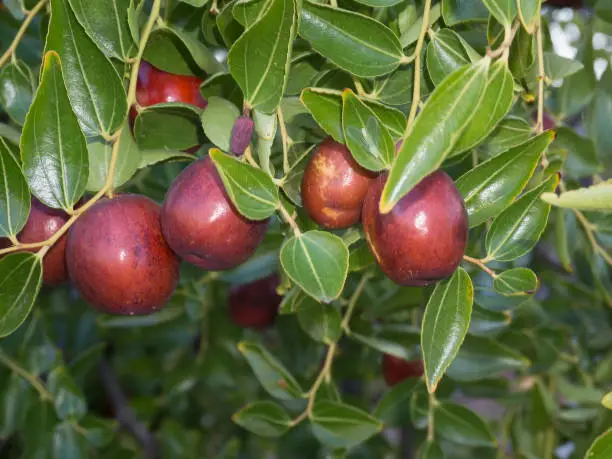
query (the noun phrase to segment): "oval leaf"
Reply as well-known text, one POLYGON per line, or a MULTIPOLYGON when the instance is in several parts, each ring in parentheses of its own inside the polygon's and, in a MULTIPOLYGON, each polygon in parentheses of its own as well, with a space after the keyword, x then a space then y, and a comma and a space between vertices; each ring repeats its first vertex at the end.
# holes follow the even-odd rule
POLYGON ((45 51, 55 50, 61 58, 64 79, 72 107, 78 115, 78 120, 83 131, 88 136, 103 134, 110 135, 121 126, 127 114, 126 94, 121 79, 114 66, 92 41, 78 22, 66 0, 51 0, 52 11, 45 51))
POLYGON ((451 278, 441 282, 437 285, 428 302, 425 311, 422 324, 421 343, 424 364, 425 378, 429 392, 434 393, 439 381, 456 356, 468 331, 474 295, 473 288, 470 277, 462 268, 458 268, 451 278))
POLYGON ((418 454, 417 459, 444 459, 443 453, 438 445, 431 441, 426 441, 420 449, 418 454))
POLYGON ((40 258, 30 253, 17 253, 5 256, 0 261, 0 337, 10 335, 22 324, 29 314, 40 289, 42 278, 42 264, 40 258))
POLYGON ((226 152, 230 152, 230 147, 233 127, 236 120, 240 115, 240 112, 234 104, 227 100, 217 97, 211 97, 207 100, 208 104, 206 108, 202 113, 201 119, 204 132, 210 141, 222 150, 226 152))
POLYGON ((334 448, 350 448, 365 441, 382 430, 383 424, 366 412, 352 406, 336 402, 324 400, 315 404, 310 416, 312 424, 312 430, 315 436, 323 443, 334 448))
POLYGON ((487 233, 486 240, 487 260, 511 261, 522 256, 530 251, 539 240, 547 224, 551 206, 539 199, 543 192, 555 190, 559 181, 558 175, 554 175, 538 186, 526 193, 496 217, 487 233))
POLYGON ((88 455, 86 437, 75 430, 77 428, 69 421, 64 421, 56 426, 53 435, 53 459, 86 459, 88 455))
POLYGON ((510 28, 515 17, 517 13, 516 0, 482 0, 485 5, 498 22, 505 27, 510 28))
MULTIPOLYGON (((451 29, 445 28, 435 33, 427 47, 427 55, 426 59, 428 72, 433 82, 436 86, 440 84, 444 78, 463 66, 471 63, 472 60, 464 45, 460 36, 451 29)), ((477 53, 473 49, 472 53, 477 53)))
POLYGON ((605 211, 612 210, 612 181, 608 181, 603 183, 597 184, 589 187, 572 190, 557 194, 549 192, 543 194, 542 199, 546 202, 559 207, 584 210, 605 211))
POLYGON ((538 290, 539 282, 537 276, 531 269, 520 267, 504 271, 497 275, 494 281, 494 287, 497 292, 505 296, 526 295, 534 294, 538 290))
POLYGON ((58 367, 51 372, 48 377, 47 384, 48 388, 52 395, 57 415, 62 420, 70 419, 77 420, 81 419, 87 413, 87 405, 83 394, 67 371, 65 367, 58 367))
POLYGON ((29 188, 24 175, 19 164, 4 139, 0 137, 0 237, 6 237, 10 236, 15 237, 24 226, 28 219, 30 211, 31 199, 29 188))
POLYGON ((202 110, 198 107, 187 104, 174 102, 152 105, 141 111, 136 118, 134 128, 134 137, 140 149, 157 149, 164 148, 172 150, 186 150, 204 143, 204 137, 200 118, 202 110))
POLYGON ((245 102, 252 108, 256 108, 265 113, 272 113, 279 104, 285 90, 291 53, 291 46, 294 38, 297 19, 296 16, 294 0, 271 0, 271 4, 262 18, 252 25, 234 44, 230 50, 228 57, 228 63, 230 72, 241 88, 245 97, 245 102), (261 36, 268 36, 267 40, 262 40, 261 36))
POLYGON ((612 428, 607 431, 599 436, 591 446, 585 456, 585 459, 605 459, 609 457, 612 452, 612 428))
POLYGON ((478 226, 502 210, 520 193, 533 173, 541 154, 547 148, 554 138, 554 133, 548 131, 487 161, 482 163, 459 178, 456 183, 459 190, 464 198, 469 217, 470 227, 478 226))
POLYGON ((381 23, 364 15, 341 9, 305 1, 302 6, 300 27, 299 34, 311 44, 312 48, 341 68, 357 76, 365 78, 379 76, 389 73, 397 68, 404 58, 402 48, 397 37, 391 30, 381 23))
POLYGON ((435 428, 436 433, 449 441, 463 445, 477 447, 495 447, 496 443, 495 439, 489 427, 484 420, 471 410, 463 406, 452 403, 439 403, 435 408, 434 412, 435 428))
POLYGON ((540 14, 541 4, 542 0, 517 0, 517 8, 519 17, 523 27, 527 30, 529 34, 533 34, 540 14))
POLYGON ((425 177, 438 168, 455 145, 461 133, 467 126, 482 98, 487 78, 489 59, 484 59, 478 63, 463 67, 446 78, 434 91, 411 127, 396 157, 381 196, 380 209, 382 213, 388 213, 400 199, 425 177))
POLYGON ((422 381, 418 378, 409 378, 396 385, 381 398, 374 412, 376 418, 384 422, 386 426, 393 425, 400 425, 403 412, 409 404, 415 389, 422 381))
POLYGON ((308 301, 301 305, 297 310, 297 318, 302 329, 314 340, 328 344, 335 342, 341 337, 341 323, 342 319, 339 311, 333 306, 319 303, 315 301, 308 301))
POLYGON ((246 342, 240 342, 238 346, 239 351, 243 354, 257 378, 267 392, 274 397, 281 400, 290 400, 299 398, 303 395, 303 391, 295 379, 282 364, 272 355, 258 344, 246 342))
POLYGON ((59 57, 55 52, 50 52, 45 55, 41 81, 24 126, 21 141, 21 152, 24 170, 28 183, 34 195, 49 207, 71 210, 84 193, 88 176, 88 156, 85 138, 80 130, 77 118, 72 110, 62 76, 62 70, 59 57))
POLYGON ((289 277, 307 293, 317 300, 325 303, 330 302, 338 297, 343 289, 348 271, 349 252, 341 238, 328 232, 318 231, 310 231, 292 237, 283 244, 280 255, 281 264, 289 277))
POLYGON ((260 401, 249 404, 233 415, 232 420, 237 424, 253 433, 260 436, 272 438, 279 437, 289 430, 291 423, 291 419, 283 407, 275 403, 268 401, 260 401))
POLYGON ((217 149, 211 149, 209 154, 215 165, 224 184, 226 190, 232 201, 240 213, 247 218, 253 220, 264 220, 268 218, 278 209, 279 203, 278 189, 270 177, 265 172, 224 153, 217 149))
POLYGON ((525 142, 531 137, 533 130, 531 124, 521 118, 513 117, 508 117, 500 122, 498 126, 489 136, 486 141, 486 148, 490 156, 494 156, 521 144, 525 142))
POLYGON ((0 103, 6 112, 17 124, 21 125, 25 122, 25 118, 32 101, 35 88, 35 83, 34 78, 30 69, 25 63, 19 60, 5 64, 0 73, 0 103))
POLYGON ((344 136, 346 140, 346 145, 355 159, 362 167, 374 171, 379 171, 390 165, 394 156, 394 145, 392 137, 386 128, 375 115, 373 111, 360 101, 351 90, 345 90, 342 95, 343 104, 342 113, 342 123, 344 136))
POLYGON ((131 34, 127 14, 130 4, 130 0, 98 0, 91 2, 84 0, 70 0, 70 4, 77 19, 87 33, 103 52, 109 57, 125 61, 134 55, 136 47, 131 34))

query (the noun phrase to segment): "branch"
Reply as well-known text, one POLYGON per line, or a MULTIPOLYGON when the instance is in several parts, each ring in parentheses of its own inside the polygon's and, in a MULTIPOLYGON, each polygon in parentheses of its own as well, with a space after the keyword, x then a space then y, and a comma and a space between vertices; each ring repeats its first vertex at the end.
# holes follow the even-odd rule
POLYGON ((491 269, 486 266, 486 259, 481 260, 464 255, 463 259, 468 262, 475 265, 488 274, 494 279, 497 277, 497 274, 491 269))
POLYGON ((284 207, 282 204, 279 207, 279 211, 284 220, 290 225, 294 232, 296 236, 300 236, 302 234, 300 229, 295 220, 294 219, 284 207))
POLYGON ((51 394, 37 376, 29 372, 13 360, 0 349, 0 363, 7 367, 16 374, 24 379, 39 393, 41 400, 45 401, 53 399, 51 394))
POLYGON ((101 380, 109 397, 115 413, 115 417, 121 426, 125 429, 140 443, 143 448, 146 459, 157 459, 159 455, 155 437, 139 419, 128 404, 128 401, 112 369, 106 360, 102 359, 100 363, 99 371, 101 380))
MULTIPOLYGON (((538 65, 538 103, 537 116, 536 133, 539 134, 544 131, 544 125, 543 121, 544 111, 544 94, 545 72, 544 61, 543 42, 541 22, 541 16, 538 20, 536 36, 537 43, 538 65)), ((546 155, 546 149, 542 154, 541 164, 544 169, 548 166, 549 162, 546 155)))
POLYGON ((28 27, 34 18, 38 13, 46 4, 47 0, 40 0, 27 14, 23 22, 14 39, 7 50, 0 58, 0 68, 5 64, 7 60, 13 56, 20 42, 28 27))

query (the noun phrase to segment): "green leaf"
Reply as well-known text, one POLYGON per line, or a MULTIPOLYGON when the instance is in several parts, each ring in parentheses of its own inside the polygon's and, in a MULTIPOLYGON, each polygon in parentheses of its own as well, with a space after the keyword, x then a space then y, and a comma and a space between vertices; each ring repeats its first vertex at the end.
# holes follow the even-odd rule
POLYGON ((612 392, 610 392, 606 394, 602 400, 601 403, 605 408, 612 410, 612 392))
POLYGON ((68 421, 64 421, 56 426, 53 435, 53 459, 86 459, 88 456, 86 438, 75 430, 75 427, 68 421))
POLYGON ((4 65, 0 74, 0 104, 13 121, 20 125, 24 124, 27 113, 32 101, 35 88, 35 81, 30 69, 23 61, 15 60, 4 65))
MULTIPOLYGON (((89 139, 87 146, 89 157, 89 176, 86 189, 95 193, 103 188, 107 177, 112 154, 113 144, 100 138, 89 139)), ((135 173, 140 168, 141 158, 141 154, 131 134, 128 129, 124 129, 121 134, 120 139, 114 178, 114 187, 118 188, 127 182, 135 173)))
POLYGON ((362 322, 352 326, 350 337, 382 353, 386 353, 405 360, 412 360, 420 357, 417 349, 420 342, 420 334, 417 328, 403 324, 394 324, 380 325, 373 327, 369 326, 362 330, 358 325, 366 325, 362 322))
POLYGON ((330 302, 338 297, 342 291, 348 271, 348 261, 349 255, 348 250, 342 239, 331 233, 315 230, 293 236, 282 245, 280 256, 281 264, 289 277, 307 293, 319 301, 326 303, 330 302))
POLYGON ((184 162, 192 161, 197 158, 192 153, 185 153, 177 151, 157 149, 150 150, 149 148, 145 150, 141 150, 139 155, 140 159, 139 169, 163 162, 178 161, 184 162))
POLYGON ((271 5, 263 16, 247 30, 243 34, 234 44, 230 50, 228 57, 228 63, 230 72, 241 88, 245 97, 245 103, 252 108, 256 108, 265 113, 272 113, 279 104, 285 90, 291 56, 291 46, 294 38, 297 21, 294 0, 272 0, 271 5), (269 38, 262 41, 263 35, 269 38))
MULTIPOLYGON (((415 8, 411 7, 407 11, 411 20, 413 16, 417 16, 415 21, 411 25, 401 32, 400 41, 402 48, 407 48, 418 40, 422 28, 423 20, 423 16, 416 13, 415 8)), ((441 9, 442 2, 441 2, 431 6, 429 17, 429 27, 431 28, 440 18, 442 14, 442 7, 441 9)))
POLYGON ((9 375, 6 384, 2 384, 2 389, 3 397, 0 403, 0 434, 4 437, 9 437, 23 429, 28 420, 26 416, 27 412, 32 410, 31 405, 36 406, 37 402, 36 398, 30 385, 21 377, 14 373, 9 375))
POLYGON ((107 446, 112 441, 118 426, 118 422, 115 420, 95 417, 91 415, 87 415, 78 424, 85 430, 84 434, 89 444, 97 448, 101 448, 107 446))
POLYGON ((223 153, 217 149, 211 149, 209 154, 215 165, 224 184, 225 189, 239 212, 248 219, 255 220, 264 220, 270 217, 280 206, 278 188, 266 173, 232 156, 223 153))
POLYGON ((541 4, 541 0, 517 0, 517 8, 519 17, 522 24, 529 34, 533 34, 534 33, 538 18, 540 15, 541 4))
POLYGON ((535 273, 529 268, 520 267, 507 270, 498 274, 494 281, 494 287, 497 292, 503 295, 509 296, 531 294, 535 293, 539 286, 539 282, 535 273))
POLYGON ((417 378, 410 378, 397 384, 381 398, 373 414, 376 418, 381 420, 386 426, 393 425, 399 425, 401 420, 402 415, 406 408, 409 404, 415 389, 422 381, 417 378))
POLYGON ((40 84, 25 123, 20 145, 24 171, 30 187, 34 195, 49 207, 71 210, 84 193, 88 176, 88 156, 85 138, 79 128, 77 118, 71 108, 62 77, 62 70, 59 56, 54 52, 50 52, 45 57, 40 84))
POLYGON ((297 317, 301 327, 313 340, 329 344, 336 342, 340 337, 342 333, 341 324, 342 319, 339 311, 331 305, 322 304, 315 301, 307 301, 297 309, 297 317))
POLYGON ((350 11, 305 1, 301 11, 300 35, 311 44, 312 48, 338 66, 356 76, 367 78, 388 74, 397 68, 404 58, 402 48, 397 37, 391 30, 381 23, 369 17, 350 11))
POLYGON ((129 7, 127 11, 128 24, 130 32, 132 38, 135 43, 140 43, 140 23, 145 2, 140 2, 140 0, 130 0, 129 7))
POLYGON ((156 27, 151 34, 144 52, 144 59, 160 70, 181 75, 200 75, 202 70, 211 75, 223 71, 223 66, 217 62, 212 52, 199 40, 198 36, 171 26, 156 27))
POLYGON ((468 336, 462 346, 453 363, 448 369, 447 374, 451 379, 462 382, 483 380, 501 375, 505 371, 519 370, 527 368, 530 364, 529 360, 512 349, 501 344, 497 341, 489 338, 473 336, 468 336))
POLYGON ((188 104, 173 102, 153 105, 146 108, 139 113, 135 121, 134 132, 134 137, 140 149, 155 149, 166 148, 172 150, 185 150, 202 144, 205 140, 200 117, 203 110, 188 104))
POLYGON ((511 28, 514 19, 517 13, 516 0, 482 0, 485 5, 491 13, 492 16, 502 25, 507 28, 511 28))
POLYGON ((351 247, 349 257, 349 271, 354 272, 363 270, 370 266, 374 265, 375 261, 374 257, 369 249, 366 241, 362 240, 357 244, 353 247, 351 247))
POLYGON ((274 168, 270 161, 272 154, 272 149, 278 126, 276 114, 267 114, 257 110, 253 110, 252 114, 254 127, 254 139, 255 149, 262 169, 267 172, 271 177, 274 173, 274 168))
POLYGON ((293 400, 301 397, 304 392, 296 380, 278 360, 266 350, 258 344, 244 341, 238 344, 239 351, 243 354, 257 378, 267 392, 274 397, 281 400, 293 400))
POLYGON ((513 105, 514 99, 514 81, 512 75, 508 69, 506 64, 502 59, 492 64, 489 72, 487 84, 485 88, 484 95, 478 107, 474 116, 470 121, 454 148, 452 156, 467 151, 478 145, 494 130, 497 125, 507 114, 513 105))
POLYGON ((485 246, 487 251, 487 258, 491 260, 506 261, 511 261, 522 256, 530 251, 539 240, 547 225, 550 206, 540 199, 543 192, 555 190, 559 181, 558 175, 553 175, 541 184, 524 194, 517 200, 496 217, 487 233, 485 246))
POLYGON ((92 2, 85 0, 70 0, 70 4, 77 19, 86 32, 102 51, 109 57, 125 61, 135 54, 136 48, 130 30, 127 12, 130 5, 130 0, 99 0, 92 2))
POLYGON ((45 51, 53 50, 59 55, 63 69, 63 76, 73 110, 78 114, 78 120, 85 135, 94 136, 101 134, 110 135, 121 126, 127 114, 126 96, 122 81, 114 66, 92 41, 78 22, 68 4, 68 0, 51 0, 52 14, 46 44, 45 51))
POLYGON ((431 441, 426 441, 421 447, 418 454, 417 459, 444 459, 443 453, 439 446, 435 443, 431 441))
POLYGON ((413 90, 413 81, 414 79, 412 67, 400 67, 392 73, 384 77, 378 78, 374 81, 373 95, 375 95, 377 100, 387 105, 400 106, 409 104, 412 100, 413 90))
MULTIPOLYGON (((300 100, 322 129, 340 143, 345 142, 342 124, 342 112, 343 108, 342 97, 342 92, 323 88, 306 88, 301 93, 300 100)), ((395 139, 401 137, 405 128, 406 120, 401 111, 384 105, 372 100, 365 98, 359 98, 368 108, 374 112, 378 119, 389 131, 395 139)))
POLYGON ((233 126, 235 121, 240 115, 239 109, 230 101, 217 97, 211 97, 207 100, 208 104, 201 116, 202 124, 204 132, 210 141, 223 151, 230 152, 230 145, 233 126))
POLYGON ((596 439, 589 449, 585 456, 585 459, 606 459, 611 456, 612 452, 612 429, 609 429, 598 437, 596 439))
POLYGON ((87 413, 87 407, 85 397, 72 378, 65 367, 58 367, 51 372, 48 377, 47 384, 48 388, 52 395, 57 415, 62 420, 70 419, 77 420, 81 419, 87 413))
POLYGON ((0 338, 11 334, 22 324, 29 314, 40 289, 42 278, 42 261, 36 255, 29 253, 18 253, 5 256, 0 261, 0 338))
POLYGON ((356 0, 358 3, 375 8, 381 8, 390 7, 395 5, 402 2, 400 1, 402 0, 356 0))
POLYGON ((272 2, 271 0, 239 0, 234 4, 232 11, 233 15, 237 22, 246 28, 248 28, 258 21, 268 12, 272 2))
POLYGON ((352 406, 332 401, 321 401, 315 404, 310 417, 312 424, 312 430, 314 435, 324 444, 334 448, 350 448, 359 444, 365 441, 382 430, 383 424, 366 412, 352 406))
POLYGON ((525 142, 530 138, 533 131, 532 126, 523 119, 514 117, 508 117, 500 122, 498 126, 489 136, 486 141, 486 147, 490 156, 494 156, 521 144, 525 142))
POLYGON ((507 328, 511 322, 511 316, 506 312, 493 311, 484 308, 474 303, 470 322, 469 333, 478 336, 483 335, 481 336, 493 335, 507 328))
POLYGON ((430 393, 435 392, 438 384, 447 369, 453 361, 463 342, 468 330, 472 308, 474 292, 470 277, 462 268, 458 268, 451 278, 441 282, 437 285, 428 302, 425 311, 422 324, 421 343, 424 365, 425 379, 430 393))
POLYGON ((574 60, 562 57, 552 52, 544 52, 544 59, 545 73, 546 77, 553 81, 562 79, 566 77, 574 74, 583 69, 584 65, 579 61, 574 60))
POLYGON ((306 167, 312 151, 317 146, 311 145, 299 158, 291 167, 284 180, 283 181, 281 186, 287 197, 297 206, 302 207, 303 205, 301 190, 301 186, 304 173, 306 167))
POLYGON ((372 110, 357 98, 351 90, 345 90, 342 95, 343 104, 342 113, 342 125, 347 147, 356 161, 364 168, 374 171, 379 171, 388 167, 393 160, 395 148, 391 135, 372 110))
POLYGON ((249 404, 233 415, 232 420, 237 424, 251 432, 260 436, 272 438, 279 437, 288 431, 291 425, 291 419, 283 407, 273 402, 267 401, 258 401, 249 404))
POLYGON ((28 219, 30 211, 31 200, 30 193, 26 180, 19 164, 4 139, 0 137, 0 237, 16 236, 24 226, 28 219))
POLYGON ((489 16, 489 12, 483 3, 483 0, 442 0, 442 14, 445 24, 450 27, 460 23, 466 22, 481 21, 483 22, 487 20, 489 16))
POLYGON ((603 167, 598 158, 597 155, 594 141, 590 138, 581 136, 571 128, 565 127, 557 127, 555 140, 551 147, 551 151, 560 151, 565 158, 564 170, 563 171, 564 175, 577 179, 587 176, 597 174, 603 172, 603 167))
POLYGON ((541 197, 545 202, 559 207, 583 210, 602 211, 612 210, 612 181, 609 180, 589 187, 563 192, 557 195, 556 193, 550 192, 543 193, 541 197))
POLYGON ((388 213, 400 199, 425 177, 438 168, 453 148, 472 117, 482 98, 487 78, 489 59, 484 59, 478 63, 463 67, 446 78, 433 92, 413 124, 395 159, 381 196, 380 209, 382 213, 388 213))
POLYGON ((536 58, 534 37, 522 27, 520 27, 511 45, 509 57, 509 67, 513 75, 517 78, 523 78, 532 68, 536 58))
POLYGON ((436 405, 434 412, 435 430, 437 434, 449 441, 457 444, 475 447, 495 447, 496 443, 495 439, 489 427, 484 420, 471 410, 463 406, 452 403, 443 402, 436 405))
MULTIPOLYGON (((473 61, 461 37, 451 29, 445 28, 435 32, 427 48, 427 68, 431 79, 436 86, 440 84, 447 76, 465 65, 469 64, 473 61)), ((474 53, 476 51, 470 50, 474 53)))
POLYGON ((459 178, 456 183, 459 190, 464 198, 469 217, 470 227, 478 226, 491 217, 498 214, 520 193, 535 170, 539 158, 555 137, 553 132, 548 131, 533 138, 524 143, 482 163, 459 178))

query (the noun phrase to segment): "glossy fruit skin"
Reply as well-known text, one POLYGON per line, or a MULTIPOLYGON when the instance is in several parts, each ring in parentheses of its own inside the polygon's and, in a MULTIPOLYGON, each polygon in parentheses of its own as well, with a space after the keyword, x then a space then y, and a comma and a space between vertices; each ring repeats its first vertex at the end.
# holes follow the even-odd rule
POLYGON ((164 239, 161 230, 159 205, 147 197, 125 193, 112 199, 99 201, 80 217, 70 229, 67 242, 66 256, 70 279, 85 301, 101 312, 120 315, 140 315, 152 313, 162 308, 170 298, 178 282, 180 262, 164 239))
POLYGON ((178 75, 166 72, 158 69, 147 62, 143 61, 140 66, 138 74, 136 93, 136 99, 138 104, 144 107, 160 103, 175 102, 181 102, 193 105, 202 108, 206 108, 207 102, 202 96, 200 92, 200 87, 202 80, 193 76, 178 75))
POLYGON ((263 329, 272 325, 275 321, 282 298, 277 294, 276 290, 280 282, 278 275, 272 275, 248 284, 238 286, 231 289, 228 301, 229 313, 234 323, 244 328, 263 329))
POLYGON ((423 376, 424 369, 422 360, 415 360, 407 361, 389 354, 383 354, 382 365, 383 375, 386 382, 391 387, 409 378, 419 378, 423 376))
POLYGON ((343 145, 329 138, 322 142, 311 156, 304 172, 301 191, 304 207, 310 218, 321 226, 330 229, 338 229, 347 228, 357 223, 361 216, 363 201, 370 186, 377 175, 361 167, 353 158, 349 150, 343 145))
POLYGON ((423 179, 386 214, 379 214, 379 204, 382 191, 387 179, 387 175, 381 175, 369 190, 364 202, 362 219, 367 241, 370 249, 384 273, 397 284, 409 286, 424 286, 452 275, 461 261, 465 251, 468 237, 468 218, 464 202, 452 179, 444 171, 438 170, 423 179))
MULTIPOLYGON (((16 236, 20 243, 35 243, 45 241, 54 235, 66 222, 70 216, 62 210, 49 208, 34 197, 32 197, 30 214, 26 223, 21 232, 16 236)), ((43 282, 50 286, 62 284, 68 280, 68 274, 66 264, 65 250, 67 236, 63 235, 50 249, 46 254, 43 260, 43 282)), ((0 249, 9 247, 11 245, 8 239, 0 239, 0 249)), ((35 253, 39 249, 30 249, 29 251, 35 253)))
POLYGON ((250 258, 265 236, 269 220, 257 221, 248 220, 236 210, 226 192, 222 181, 214 165, 208 156, 193 163, 181 172, 168 191, 162 209, 161 217, 163 234, 171 248, 185 261, 206 270, 226 270, 237 266, 250 258))

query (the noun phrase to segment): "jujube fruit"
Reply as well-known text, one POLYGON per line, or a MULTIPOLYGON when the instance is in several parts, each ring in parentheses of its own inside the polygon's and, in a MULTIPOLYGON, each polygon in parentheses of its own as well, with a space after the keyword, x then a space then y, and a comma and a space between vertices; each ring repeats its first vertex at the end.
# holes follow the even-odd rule
POLYGON ((85 301, 100 311, 111 314, 148 314, 161 309, 171 297, 177 285, 179 273, 179 260, 164 240, 161 230, 159 205, 147 197, 137 195, 125 194, 111 199, 99 201, 78 219, 69 232, 66 251, 68 270, 71 280, 85 301))
POLYGON ((304 207, 310 218, 323 227, 330 229, 340 229, 349 227, 357 223, 361 216, 363 201, 370 186, 377 175, 365 169, 356 162, 347 148, 343 145, 330 139, 326 139, 317 148, 310 158, 305 170, 302 181, 301 193, 304 207))
POLYGON ((234 323, 242 327, 247 328, 262 329, 272 325, 275 321, 282 298, 278 295, 276 290, 279 284, 279 278, 276 274, 259 280, 232 288, 230 292, 228 301, 229 313, 234 323))
POLYGON ((398 357, 388 354, 383 354, 382 365, 383 375, 385 380, 389 386, 393 386, 409 378, 419 378, 423 375, 424 369, 422 360, 412 360, 408 361, 398 357))
POLYGON ((164 236, 173 250, 184 260, 206 270, 224 270, 238 266, 250 257, 264 238, 268 225, 268 220, 252 221, 242 216, 235 208, 226 192, 222 181, 214 165, 208 156, 193 163, 181 172, 168 191, 162 209, 162 228, 164 236))
POLYGON ((388 175, 381 175, 370 188, 364 202, 362 221, 368 245, 383 272, 397 284, 411 286, 424 286, 450 276, 456 269, 461 261, 465 251, 468 235, 468 218, 464 202, 452 179, 444 171, 438 170, 423 179, 386 214, 380 214, 379 205, 382 192, 388 175))

